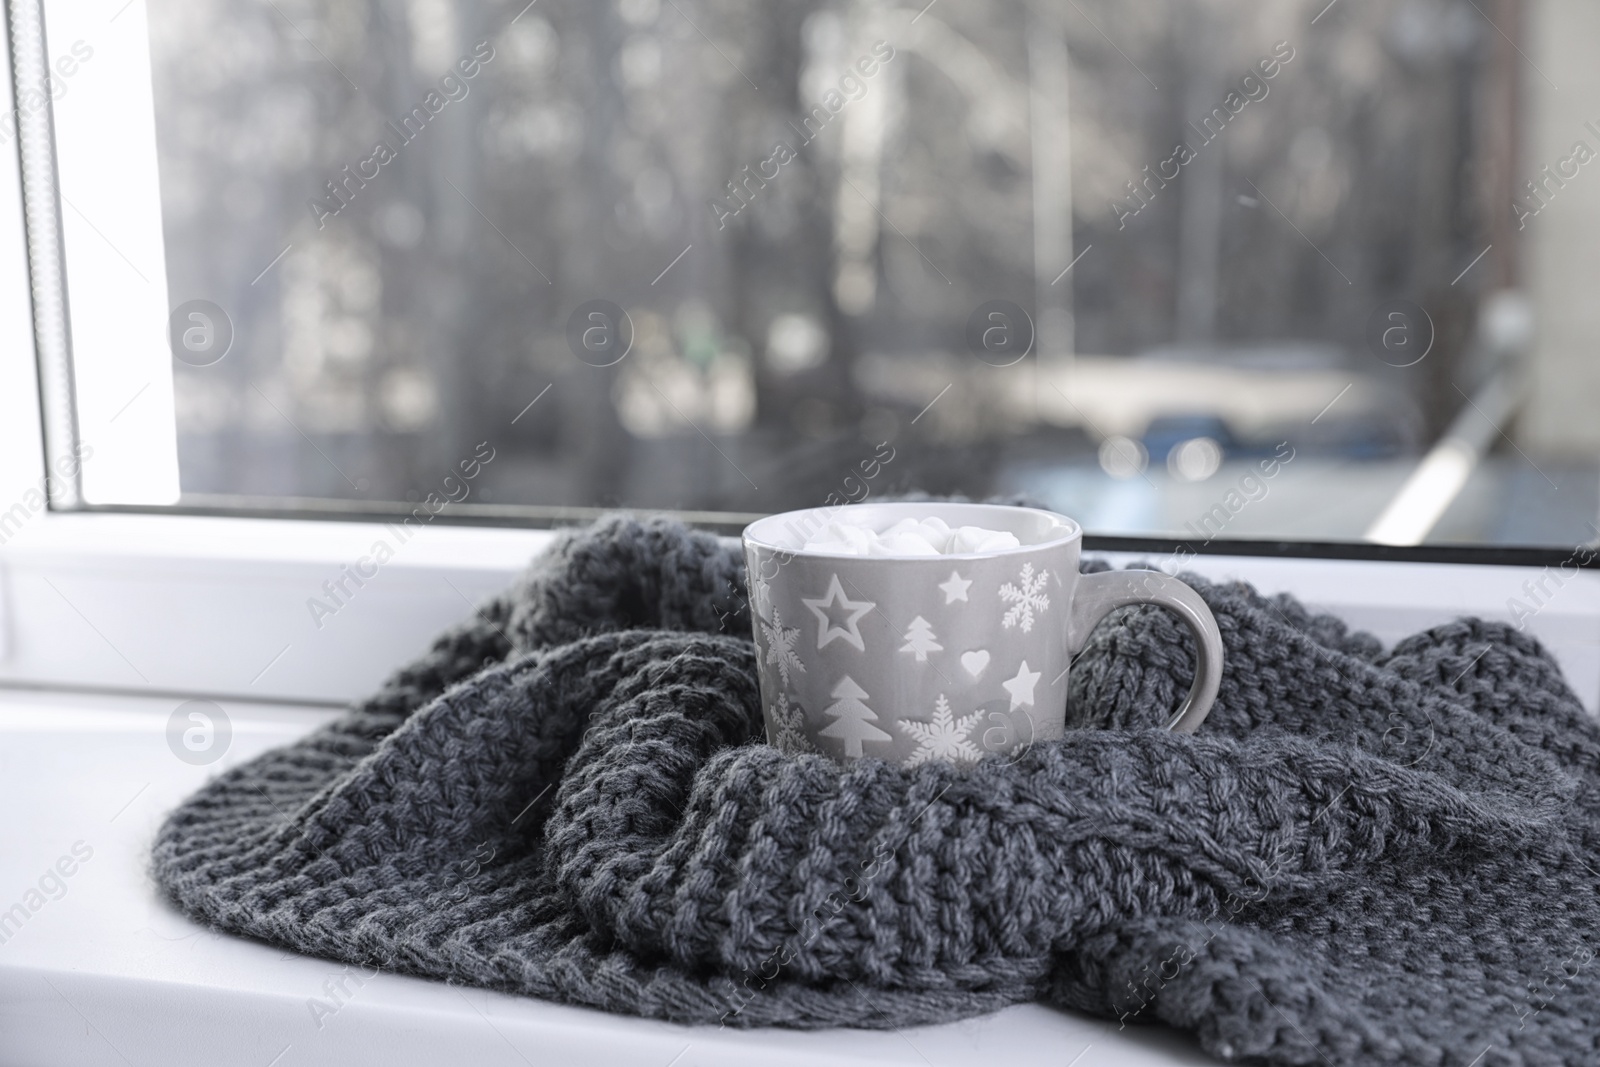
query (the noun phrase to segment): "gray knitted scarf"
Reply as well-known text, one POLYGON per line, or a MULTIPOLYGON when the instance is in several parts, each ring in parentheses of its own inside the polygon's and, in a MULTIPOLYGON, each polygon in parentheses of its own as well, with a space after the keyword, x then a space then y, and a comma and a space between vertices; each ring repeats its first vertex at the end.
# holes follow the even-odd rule
POLYGON ((1193 737, 1157 728, 1190 682, 1189 638, 1159 609, 1128 610, 1101 627, 1071 672, 1072 730, 1014 759, 900 769, 869 758, 847 767, 766 745, 738 548, 668 521, 617 517, 561 538, 518 582, 334 724, 215 778, 169 816, 154 845, 154 877, 183 911, 217 928, 345 962, 692 1024, 887 1027, 949 1020, 1028 1000, 1189 1030, 1217 1057, 1287 1064, 1594 1064, 1600 1061, 1600 734, 1537 642, 1504 625, 1462 620, 1410 638, 1390 650, 1284 598, 1191 578, 1222 627, 1228 663, 1215 709, 1193 737))

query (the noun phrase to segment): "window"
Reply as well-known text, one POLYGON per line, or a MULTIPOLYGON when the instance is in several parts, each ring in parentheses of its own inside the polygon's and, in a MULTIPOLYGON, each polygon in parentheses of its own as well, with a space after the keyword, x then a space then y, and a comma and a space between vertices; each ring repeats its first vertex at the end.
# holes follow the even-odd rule
POLYGON ((904 490, 1030 494, 1108 539, 1562 548, 1600 534, 1600 372, 1586 347, 1600 200, 1595 74, 1581 44, 1599 28, 1589 12, 1516 0, 1227 0, 1215 3, 1010 0, 901 6, 867 0, 751 5, 722 0, 312 2, 308 0, 15 0, 19 104, 45 400, 57 507, 168 507, 204 511, 547 521, 616 505, 672 509, 736 527, 751 514, 904 490))

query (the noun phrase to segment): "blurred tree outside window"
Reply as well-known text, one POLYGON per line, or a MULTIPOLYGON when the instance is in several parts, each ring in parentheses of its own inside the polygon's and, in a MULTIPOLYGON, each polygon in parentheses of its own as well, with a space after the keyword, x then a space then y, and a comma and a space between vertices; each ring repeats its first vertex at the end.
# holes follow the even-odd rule
MULTIPOLYGON (((185 502, 333 500, 372 504, 421 500, 484 441, 495 450, 463 505, 616 506, 750 513, 820 505, 886 443, 893 448, 870 492, 1027 493, 1105 533, 1183 536, 1248 473, 1276 458, 1275 474, 1218 536, 1359 540, 1472 398, 1527 356, 1527 281, 1513 199, 1543 160, 1524 162, 1529 6, 1517 0, 1072 0, 973 0, 906 6, 874 0, 598 0, 594 2, 149 0, 159 160, 170 301, 213 300, 231 317, 235 340, 226 360, 174 369, 185 502)), ((1511 417, 1428 537, 1448 541, 1555 544, 1585 537, 1600 491, 1593 449, 1547 431, 1542 452, 1520 454, 1511 417)))

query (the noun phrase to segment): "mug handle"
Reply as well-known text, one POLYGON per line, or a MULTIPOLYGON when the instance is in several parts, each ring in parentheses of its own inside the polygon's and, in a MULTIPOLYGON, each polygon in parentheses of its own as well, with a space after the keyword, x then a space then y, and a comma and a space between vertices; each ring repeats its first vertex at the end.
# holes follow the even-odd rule
POLYGON ((1072 599, 1067 638, 1067 654, 1075 657, 1086 643, 1091 630, 1110 612, 1121 607, 1152 603, 1171 609, 1181 618, 1194 638, 1197 654, 1196 672, 1189 694, 1166 725, 1171 732, 1193 733, 1209 714, 1219 689, 1223 659, 1222 639, 1214 615, 1199 595, 1188 584, 1155 571, 1121 570, 1082 574, 1072 599))

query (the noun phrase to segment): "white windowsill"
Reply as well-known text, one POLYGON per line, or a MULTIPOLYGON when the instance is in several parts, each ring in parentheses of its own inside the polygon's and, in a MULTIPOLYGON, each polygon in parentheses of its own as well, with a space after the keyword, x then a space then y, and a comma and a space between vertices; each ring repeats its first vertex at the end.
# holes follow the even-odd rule
POLYGON ((243 699, 342 703, 374 689, 394 667, 422 651, 436 633, 500 590, 551 540, 550 531, 428 525, 407 534, 378 523, 290 521, 141 514, 77 514, 42 515, 0 549, 0 684, 126 691, 200 694, 243 699), (338 600, 323 588, 361 561, 381 539, 395 554, 359 587, 348 577, 338 600), (334 609, 332 615, 313 616, 313 598, 334 609))
POLYGON ((991 1063, 1060 1065, 1085 1052, 1078 1067, 1167 1067, 1211 1062, 1184 1036, 1157 1027, 1116 1031, 1114 1024, 1031 1005, 957 1023, 899 1031, 829 1031, 741 1030, 677 1026, 383 973, 334 997, 326 983, 341 976, 342 965, 211 932, 182 916, 161 897, 148 875, 148 847, 164 814, 210 775, 294 738, 331 717, 326 709, 225 703, 235 733, 228 752, 212 767, 189 767, 167 749, 165 731, 173 701, 153 698, 0 693, 0 800, 7 810, 33 813, 13 823, 0 864, 0 911, 20 901, 50 866, 80 841, 94 852, 65 882, 65 894, 45 901, 0 947, 0 1023, 6 1064, 21 1067, 233 1064, 280 1067, 320 1064, 624 1064, 639 1067, 709 1067, 751 1064, 934 1067, 991 1063), (313 999, 337 1007, 333 1015, 312 1012, 313 999))
MULTIPOLYGON (((477 602, 504 589, 552 537, 551 531, 436 525, 424 526, 402 544, 394 527, 382 524, 132 514, 46 514, 0 547, 0 685, 203 695, 234 699, 342 704, 372 691, 393 668, 418 654, 442 628, 466 616, 477 602), (329 616, 314 619, 309 601, 333 603, 322 586, 369 554, 379 539, 391 544, 396 554, 329 616)), ((1269 594, 1288 590, 1317 610, 1330 611, 1387 642, 1467 614, 1509 620, 1512 597, 1534 605, 1525 583, 1541 580, 1541 570, 1526 567, 1224 556, 1192 558, 1186 567, 1213 579, 1244 579, 1269 594)), ((1586 569, 1557 584, 1548 576, 1543 604, 1526 625, 1560 660, 1571 684, 1592 711, 1600 705, 1600 571, 1586 569)), ((1147 557, 1108 552, 1117 564, 1147 557)))
MULTIPOLYGON (((1098 1021, 1028 1005, 980 1019, 900 1033, 737 1031, 677 1027, 386 974, 367 981, 319 1028, 309 1005, 341 967, 202 930, 162 901, 147 875, 148 847, 162 815, 214 772, 297 737, 334 714, 326 705, 361 696, 484 597, 502 589, 551 538, 549 531, 432 526, 420 531, 319 630, 304 603, 390 531, 381 525, 135 515, 44 515, 0 549, 7 637, 0 679, 0 798, 30 818, 15 821, 0 866, 0 911, 21 900, 48 866, 82 840, 95 850, 59 900, 49 901, 0 947, 0 1032, 7 1034, 7 1064, 240 1063, 290 1067, 296 1063, 598 1062, 660 1067, 747 1062, 867 1064, 1062 1063, 1085 1051, 1079 1065, 1208 1063, 1187 1038, 1160 1029, 1119 1032, 1098 1021), (191 768, 169 752, 164 731, 180 694, 207 694, 220 701, 234 724, 233 746, 217 765, 191 768)), ((1506 617, 1506 602, 1541 572, 1527 568, 1225 557, 1191 560, 1192 568, 1212 578, 1244 577, 1268 592, 1287 590, 1389 641, 1465 613, 1506 617)), ((1550 646, 1591 709, 1600 695, 1600 573, 1570 577, 1528 624, 1550 646)))

